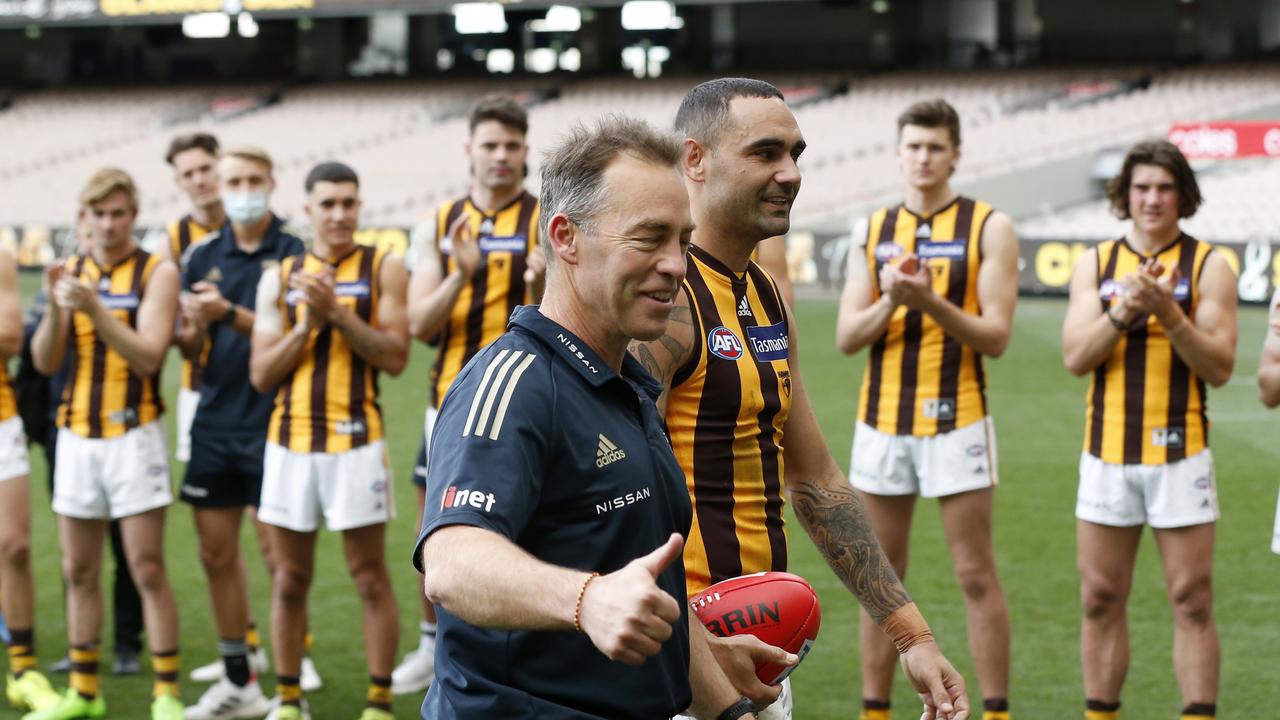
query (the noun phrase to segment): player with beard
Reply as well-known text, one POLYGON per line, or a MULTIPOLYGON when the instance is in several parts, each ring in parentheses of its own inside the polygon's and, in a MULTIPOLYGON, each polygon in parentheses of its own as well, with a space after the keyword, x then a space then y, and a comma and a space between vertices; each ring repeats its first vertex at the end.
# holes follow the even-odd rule
MULTIPOLYGON (((685 566, 691 595, 718 581, 745 574, 787 569, 787 538, 783 528, 784 486, 800 522, 834 571, 898 645, 905 670, 924 701, 926 718, 967 718, 964 682, 940 652, 927 625, 884 556, 865 512, 830 454, 808 400, 797 365, 796 325, 773 280, 749 258, 760 241, 789 231, 789 214, 802 180, 797 163, 806 143, 779 89, 760 80, 729 78, 705 82, 686 94, 675 120, 684 145, 682 165, 695 225, 687 272, 666 334, 657 340, 632 344, 632 351, 666 387, 660 401, 694 506, 694 524, 685 547, 685 566)), ((771 718, 791 717, 789 683, 770 688, 757 681, 749 654, 735 652, 734 641, 713 639, 712 648, 738 688, 771 718)))

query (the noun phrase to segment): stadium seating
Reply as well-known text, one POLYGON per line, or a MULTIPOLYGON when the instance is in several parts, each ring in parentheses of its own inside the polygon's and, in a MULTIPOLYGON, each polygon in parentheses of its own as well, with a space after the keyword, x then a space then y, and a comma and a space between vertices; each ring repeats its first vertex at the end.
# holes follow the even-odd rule
MULTIPOLYGON (((1262 160, 1226 162, 1201 170, 1198 179, 1204 202, 1196 215, 1181 225, 1187 232, 1203 240, 1244 242, 1256 238, 1273 240, 1280 237, 1280 218, 1275 211, 1274 198, 1280 196, 1280 177, 1273 160, 1262 160)), ((1091 240, 1117 237, 1125 232, 1125 224, 1112 215, 1106 201, 1097 201, 1019 223, 1018 230, 1021 236, 1034 239, 1078 239, 1091 240)))
MULTIPOLYGON (((313 85, 292 89, 207 87, 195 89, 65 90, 17 95, 11 108, 0 113, 0 134, 23 138, 0 157, 0 191, 17 200, 0 208, 0 224, 70 222, 78 186, 97 166, 116 165, 131 171, 140 185, 143 201, 140 223, 155 226, 181 213, 184 203, 161 159, 169 137, 200 128, 216 133, 225 145, 264 145, 277 161, 276 210, 293 216, 301 211, 303 175, 314 162, 332 158, 349 162, 362 176, 366 224, 412 224, 441 199, 465 192, 465 109, 480 94, 500 89, 533 99, 554 88, 559 94, 531 105, 530 188, 536 191, 539 156, 570 123, 619 110, 667 127, 682 94, 701 78, 677 77, 643 81, 617 78, 584 80, 558 87, 552 78, 313 85)), ((910 101, 944 96, 960 110, 964 124, 964 155, 957 181, 988 176, 1163 133, 1172 121, 1232 116, 1275 101, 1268 89, 1280 82, 1280 66, 1221 66, 1157 72, 1136 68, 1029 70, 976 73, 903 73, 863 78, 837 74, 768 78, 802 98, 816 89, 849 88, 796 105, 809 147, 802 164, 806 178, 793 218, 797 226, 846 215, 850 208, 890 200, 901 190, 893 152, 894 118, 910 101), (1093 99, 1072 99, 1072 86, 1081 84, 1114 89, 1093 99)), ((1217 232, 1254 231, 1263 182, 1243 182, 1259 200, 1232 199, 1247 206, 1217 232)))

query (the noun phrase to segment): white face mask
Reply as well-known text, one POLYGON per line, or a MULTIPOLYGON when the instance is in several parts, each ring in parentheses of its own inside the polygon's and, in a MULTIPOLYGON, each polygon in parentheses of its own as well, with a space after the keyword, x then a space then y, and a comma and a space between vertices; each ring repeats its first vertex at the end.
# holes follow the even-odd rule
POLYGON ((262 218, 268 211, 269 198, 267 192, 244 192, 224 193, 222 198, 225 212, 227 216, 232 222, 240 224, 248 224, 256 222, 262 218))

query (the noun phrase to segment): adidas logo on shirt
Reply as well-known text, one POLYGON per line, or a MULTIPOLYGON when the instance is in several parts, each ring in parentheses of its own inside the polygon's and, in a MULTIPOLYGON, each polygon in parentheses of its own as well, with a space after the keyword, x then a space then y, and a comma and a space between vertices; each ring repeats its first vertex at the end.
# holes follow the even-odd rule
POLYGON ((740 317, 749 317, 753 316, 747 298, 744 294, 737 310, 737 315, 740 317))
POLYGON ((600 434, 597 452, 597 467, 601 468, 625 458, 626 453, 602 434, 600 434))

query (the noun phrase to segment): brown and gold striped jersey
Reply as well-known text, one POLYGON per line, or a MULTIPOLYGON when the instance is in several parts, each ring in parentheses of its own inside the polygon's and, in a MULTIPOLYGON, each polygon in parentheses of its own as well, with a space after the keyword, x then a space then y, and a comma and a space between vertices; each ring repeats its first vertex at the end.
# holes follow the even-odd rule
POLYGON ((787 569, 787 546, 783 514, 784 491, 783 432, 791 407, 791 383, 789 326, 777 286, 764 270, 752 262, 740 276, 698 247, 691 246, 683 288, 690 301, 696 342, 687 361, 674 375, 667 400, 666 419, 674 451, 685 474, 694 509, 694 520, 684 552, 688 591, 692 595, 721 580, 755 572, 787 569))
POLYGON ((9 374, 5 363, 0 362, 0 422, 6 421, 18 414, 16 402, 16 396, 12 387, 9 374))
MULTIPOLYGON (((337 453, 380 440, 384 434, 383 421, 378 401, 378 371, 351 349, 342 333, 329 325, 312 331, 306 343, 300 363, 278 388, 268 430, 268 440, 295 452, 337 453)), ((361 320, 375 327, 380 293, 379 279, 382 263, 389 251, 384 247, 358 245, 337 262, 327 261, 310 252, 284 259, 279 266, 281 289, 277 300, 286 334, 302 319, 308 308, 301 302, 300 294, 290 290, 290 276, 300 272, 319 272, 327 265, 333 269, 337 302, 354 312, 361 320)))
MULTIPOLYGON (((167 228, 170 256, 176 264, 181 264, 186 252, 190 247, 199 243, 219 228, 202 226, 189 214, 169 224, 167 228)), ((199 390, 201 379, 201 364, 192 362, 184 358, 182 364, 181 388, 189 390, 199 390)))
POLYGON ((431 405, 438 408, 455 377, 474 355, 505 332, 508 320, 515 307, 533 301, 523 279, 528 253, 538 251, 539 204, 537 198, 527 192, 523 193, 495 213, 486 214, 467 197, 442 204, 437 210, 435 218, 437 243, 442 273, 446 276, 455 269, 455 262, 450 251, 448 229, 460 215, 467 214, 481 253, 481 265, 460 293, 438 338, 438 350, 431 374, 431 405))
MULTIPOLYGON (((947 432, 981 420, 986 415, 985 380, 981 354, 946 334, 942 327, 928 314, 902 306, 896 308, 884 333, 872 345, 864 374, 859 405, 859 420, 885 434, 927 436, 947 432)), ((952 203, 927 218, 919 216, 900 206, 880 209, 869 218, 865 249, 874 301, 880 296, 879 271, 886 264, 913 253, 930 265, 933 291, 970 314, 980 314, 976 282, 982 257, 981 240, 985 223, 993 211, 989 204, 958 196, 952 203)))
MULTIPOLYGON (((164 412, 159 390, 159 372, 145 377, 134 373, 123 356, 100 339, 91 316, 82 312, 72 312, 69 342, 75 346, 67 349, 73 358, 57 413, 56 424, 86 438, 109 438, 121 436, 127 431, 156 420, 164 412)), ((129 327, 137 329, 138 313, 149 279, 162 259, 139 249, 112 267, 102 267, 89 255, 74 255, 65 262, 65 272, 95 286, 101 304, 129 327)))
MULTIPOLYGON (((1102 364, 1095 369, 1086 399, 1085 451, 1107 463, 1158 465, 1172 462, 1197 454, 1209 445, 1205 384, 1174 350, 1164 328, 1153 315, 1135 319, 1102 364)), ((1188 317, 1193 317, 1198 299, 1198 281, 1212 246, 1183 233, 1178 239, 1153 255, 1167 268, 1180 267, 1181 279, 1174 289, 1174 297, 1188 317)), ((1119 281, 1137 269, 1147 257, 1133 249, 1124 239, 1102 242, 1097 249, 1098 292, 1103 312, 1107 312, 1121 288, 1119 281)))

